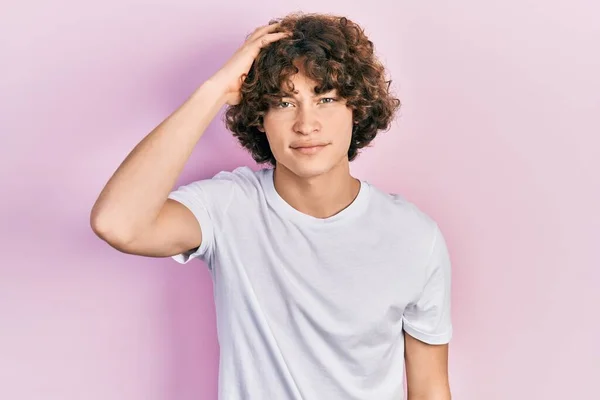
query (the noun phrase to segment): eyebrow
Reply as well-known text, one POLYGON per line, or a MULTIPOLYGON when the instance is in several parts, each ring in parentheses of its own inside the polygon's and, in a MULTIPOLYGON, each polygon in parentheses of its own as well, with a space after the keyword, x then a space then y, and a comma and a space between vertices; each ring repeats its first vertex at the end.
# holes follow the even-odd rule
MULTIPOLYGON (((332 92, 337 92, 337 88, 336 90, 335 88, 328 91, 326 91, 320 94, 313 93, 311 96, 313 98, 317 97, 324 96, 332 92)), ((290 97, 291 98, 297 98, 297 93, 283 93, 282 98, 290 97)))

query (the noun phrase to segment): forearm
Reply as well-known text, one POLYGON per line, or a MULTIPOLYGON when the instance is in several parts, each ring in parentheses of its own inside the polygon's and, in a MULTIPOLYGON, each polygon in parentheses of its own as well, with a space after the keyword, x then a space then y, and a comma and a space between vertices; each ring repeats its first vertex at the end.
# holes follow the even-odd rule
POLYGON ((451 396, 448 392, 447 394, 436 394, 420 396, 409 396, 408 395, 407 400, 452 400, 451 396))
POLYGON ((215 83, 207 82, 198 88, 182 105, 137 144, 114 173, 101 192, 91 212, 90 219, 96 232, 128 240, 145 227, 152 223, 159 213, 191 153, 208 126, 225 102, 223 89, 215 83))
POLYGON ((452 400, 450 389, 447 387, 442 387, 438 388, 432 388, 426 392, 419 393, 414 395, 409 389, 408 393, 407 400, 452 400))

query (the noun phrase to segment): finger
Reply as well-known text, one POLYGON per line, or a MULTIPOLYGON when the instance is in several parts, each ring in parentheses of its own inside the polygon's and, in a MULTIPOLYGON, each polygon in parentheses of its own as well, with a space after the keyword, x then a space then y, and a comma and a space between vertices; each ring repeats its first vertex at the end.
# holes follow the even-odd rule
POLYGON ((249 42, 250 41, 255 40, 255 39, 264 35, 264 34, 273 32, 280 27, 281 23, 277 22, 275 23, 259 27, 248 37, 249 42))
POLYGON ((267 46, 267 45, 283 38, 288 37, 290 36, 290 32, 275 32, 277 33, 272 33, 264 35, 254 41, 258 43, 260 48, 267 46))

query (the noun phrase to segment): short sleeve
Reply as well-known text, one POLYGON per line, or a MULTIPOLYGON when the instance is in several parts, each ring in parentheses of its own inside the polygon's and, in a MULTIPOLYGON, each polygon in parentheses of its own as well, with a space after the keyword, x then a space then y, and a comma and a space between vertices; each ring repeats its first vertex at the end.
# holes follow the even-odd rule
POLYGON ((179 263, 185 264, 196 257, 204 261, 210 260, 215 246, 215 238, 222 227, 223 218, 226 213, 233 196, 234 188, 235 183, 232 172, 222 171, 210 179, 199 180, 179 187, 168 195, 168 198, 179 202, 188 208, 196 218, 200 226, 202 233, 202 240, 201 244, 198 248, 189 250, 183 253, 172 256, 173 259, 179 263))
POLYGON ((429 344, 445 344, 449 342, 452 336, 451 307, 451 262, 445 240, 437 225, 436 225, 434 238, 426 271, 424 288, 417 299, 407 305, 403 317, 403 325, 405 332, 419 340, 429 344))

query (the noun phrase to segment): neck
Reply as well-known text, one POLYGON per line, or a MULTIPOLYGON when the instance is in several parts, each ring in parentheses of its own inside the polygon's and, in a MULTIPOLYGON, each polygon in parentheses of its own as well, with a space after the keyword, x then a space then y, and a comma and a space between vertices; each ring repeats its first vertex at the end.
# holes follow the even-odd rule
POLYGON ((274 185, 278 193, 286 202, 299 211, 317 218, 328 218, 338 213, 350 205, 356 197, 360 189, 360 181, 350 175, 348 162, 342 162, 324 174, 308 178, 298 176, 284 166, 278 163, 274 173, 274 185))

